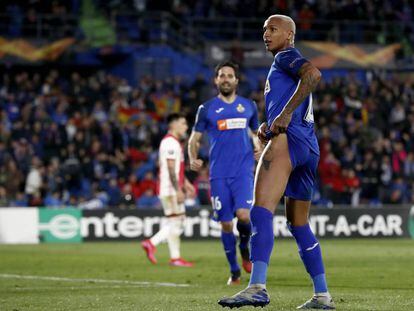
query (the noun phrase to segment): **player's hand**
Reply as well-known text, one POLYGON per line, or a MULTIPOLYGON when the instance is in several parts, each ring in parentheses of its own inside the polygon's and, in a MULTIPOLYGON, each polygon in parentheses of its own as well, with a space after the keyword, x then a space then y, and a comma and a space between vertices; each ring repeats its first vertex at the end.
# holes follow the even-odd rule
MULTIPOLYGON (((268 137, 267 139, 266 132, 268 131, 268 127, 266 122, 263 122, 260 126, 257 134, 260 141, 263 145, 266 145, 268 141, 268 137)), ((256 151, 255 152, 256 154, 256 151)))
POLYGON ((263 147, 263 146, 261 142, 260 145, 255 146, 254 151, 254 157, 257 162, 259 160, 264 148, 263 147))
POLYGON ((287 129, 292 117, 292 113, 288 113, 284 109, 274 120, 271 125, 270 130, 273 135, 276 136, 282 133, 286 133, 287 129))
POLYGON ((190 166, 191 170, 195 171, 199 171, 202 167, 203 165, 203 161, 200 159, 197 159, 190 161, 190 166))
POLYGON ((184 203, 185 199, 185 195, 183 191, 181 190, 183 189, 179 189, 177 192, 177 203, 180 204, 184 203))

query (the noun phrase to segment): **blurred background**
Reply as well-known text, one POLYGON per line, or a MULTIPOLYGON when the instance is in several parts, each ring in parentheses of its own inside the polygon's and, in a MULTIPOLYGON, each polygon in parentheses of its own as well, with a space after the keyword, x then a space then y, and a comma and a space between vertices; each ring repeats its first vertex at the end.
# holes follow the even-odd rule
MULTIPOLYGON (((271 14, 285 14, 291 16, 297 23, 296 47, 322 71, 323 79, 314 95, 314 108, 317 133, 321 150, 318 181, 313 200, 314 205, 326 210, 337 206, 375 208, 410 205, 414 199, 414 2, 406 0, 329 1, 239 0, 220 1, 212 0, 148 0, 120 1, 79 0, 65 1, 16 0, 0 2, 0 207, 33 207, 132 210, 139 216, 139 211, 162 210, 157 195, 157 155, 159 143, 166 131, 166 114, 179 111, 185 113, 192 126, 197 106, 217 93, 212 81, 214 65, 223 60, 231 59, 238 63, 242 70, 238 93, 254 100, 259 108, 259 122, 264 120, 263 86, 272 57, 265 49, 262 40, 263 21, 271 14)), ((197 174, 187 169, 187 177, 196 185, 197 196, 186 200, 188 209, 197 209, 210 205, 208 167, 197 174)), ((201 156, 208 164, 208 143, 205 139, 201 148, 201 156)))

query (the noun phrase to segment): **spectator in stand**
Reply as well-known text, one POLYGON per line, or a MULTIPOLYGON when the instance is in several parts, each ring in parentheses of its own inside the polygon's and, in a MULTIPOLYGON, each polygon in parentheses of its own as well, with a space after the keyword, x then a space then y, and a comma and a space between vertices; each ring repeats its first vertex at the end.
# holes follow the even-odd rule
POLYGON ((397 175, 399 175, 403 173, 404 167, 404 163, 407 157, 407 154, 402 143, 398 141, 393 144, 393 151, 391 156, 393 173, 397 175))
POLYGON ((301 9, 298 14, 298 17, 300 21, 298 24, 298 29, 299 27, 300 32, 304 39, 311 40, 313 39, 312 34, 312 25, 313 21, 315 18, 315 14, 314 12, 306 2, 305 4, 303 4, 301 9))
POLYGON ((349 204, 355 207, 359 205, 360 185, 360 181, 355 172, 353 169, 345 169, 343 172, 344 184, 345 188, 344 193, 344 199, 343 203, 345 204, 349 204))
POLYGON ((412 152, 409 152, 406 158, 404 165, 404 174, 408 181, 412 183, 414 182, 414 151, 410 151, 412 152))
POLYGON ((363 177, 361 182, 362 192, 361 196, 364 203, 374 204, 375 205, 380 203, 379 198, 379 191, 378 187, 380 175, 380 167, 379 162, 375 159, 372 151, 368 151, 364 156, 363 162, 357 167, 360 168, 360 173, 363 177))
POLYGON ((122 194, 118 185, 117 179, 113 178, 112 177, 109 181, 109 185, 106 187, 106 191, 109 197, 108 204, 109 207, 113 208, 117 208, 121 201, 121 198, 122 194))
POLYGON ((7 202, 8 206, 15 207, 27 207, 28 205, 28 201, 26 197, 23 192, 18 192, 15 198, 10 200, 7 202))
POLYGON ((16 199, 16 197, 19 192, 23 187, 24 182, 24 178, 23 173, 19 170, 18 169, 16 163, 13 159, 9 159, 5 165, 6 166, 1 166, 5 168, 4 174, 5 172, 5 177, 3 186, 5 187, 7 196, 10 200, 16 199))
POLYGON ((7 207, 8 205, 8 200, 6 190, 4 186, 0 186, 0 207, 7 207))
POLYGON ((154 176, 153 172, 149 171, 147 172, 146 172, 143 178, 139 183, 139 186, 141 194, 145 193, 148 189, 151 189, 154 194, 157 192, 157 184, 154 178, 154 176))
POLYGON ((141 193, 141 189, 139 183, 135 174, 130 174, 127 181, 123 186, 122 184, 122 188, 127 188, 127 192, 129 193, 130 192, 135 200, 136 200, 140 197, 141 193))
POLYGON ((51 207, 60 208, 64 206, 65 205, 62 199, 59 191, 54 191, 56 192, 48 193, 46 196, 44 200, 44 206, 47 207, 51 207))
POLYGON ((402 177, 397 175, 393 181, 390 188, 390 193, 387 204, 388 203, 395 204, 401 204, 406 203, 408 191, 409 190, 406 183, 402 177))
POLYGON ((128 183, 124 185, 122 189, 121 199, 119 203, 119 208, 122 209, 131 209, 135 208, 135 200, 132 192, 131 185, 128 183))
POLYGON ((138 209, 139 208, 161 209, 161 204, 159 199, 152 188, 147 188, 143 193, 138 199, 136 204, 138 209))
POLYGON ((43 168, 40 159, 33 157, 31 167, 29 174, 27 175, 25 188, 25 192, 28 198, 30 206, 35 206, 39 200, 41 193, 41 189, 43 185, 42 177, 42 173, 43 168))

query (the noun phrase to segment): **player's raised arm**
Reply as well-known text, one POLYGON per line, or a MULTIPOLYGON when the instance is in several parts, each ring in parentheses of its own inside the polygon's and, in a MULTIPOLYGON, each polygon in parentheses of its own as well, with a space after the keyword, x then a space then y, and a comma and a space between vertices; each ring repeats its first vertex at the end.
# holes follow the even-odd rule
POLYGON ((202 159, 198 159, 198 153, 200 145, 200 140, 202 136, 202 133, 193 130, 190 137, 188 145, 188 152, 190 163, 190 168, 195 171, 197 171, 202 167, 203 163, 202 159))
POLYGON ((291 114, 305 99, 312 92, 316 89, 316 87, 321 79, 321 73, 313 64, 309 62, 305 62, 299 69, 298 74, 300 78, 299 85, 296 91, 293 96, 287 104, 284 109, 286 112, 291 114))
POLYGON ((296 91, 285 106, 281 113, 275 119, 271 125, 270 130, 274 135, 286 132, 288 126, 291 120, 292 115, 295 110, 315 89, 321 79, 321 74, 319 70, 312 64, 307 61, 302 64, 297 73, 300 79, 296 91))

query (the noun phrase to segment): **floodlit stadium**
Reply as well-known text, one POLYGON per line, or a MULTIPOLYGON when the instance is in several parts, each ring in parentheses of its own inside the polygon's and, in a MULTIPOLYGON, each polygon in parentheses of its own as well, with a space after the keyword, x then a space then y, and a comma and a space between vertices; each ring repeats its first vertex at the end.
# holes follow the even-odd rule
POLYGON ((320 309, 354 310, 414 310, 414 3, 410 1, 304 1, 235 0, 229 1, 187 0, 165 1, 36 0, 0 2, 0 310, 221 310, 226 307, 250 310, 258 306, 271 310, 320 309))

